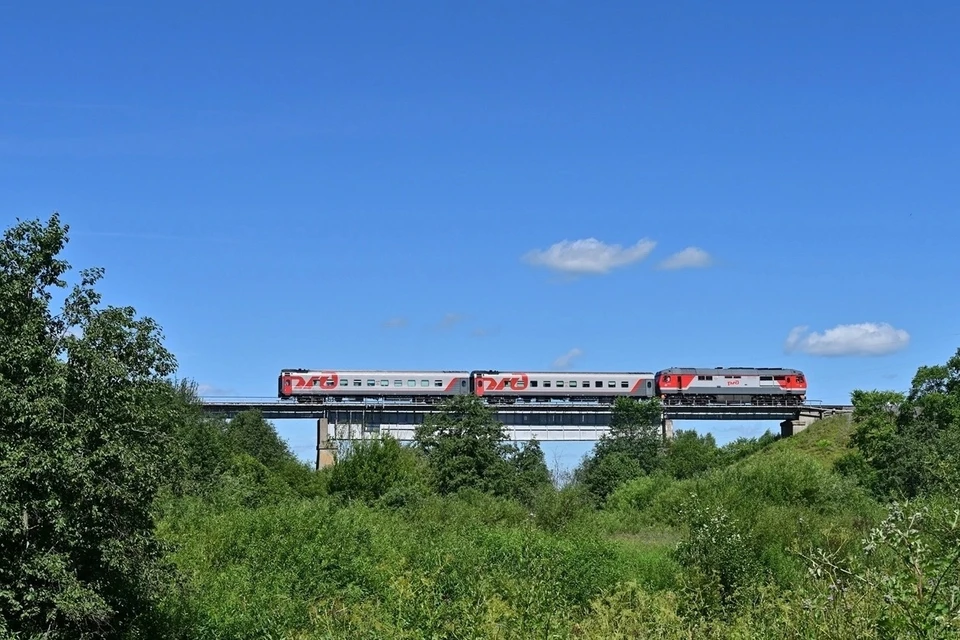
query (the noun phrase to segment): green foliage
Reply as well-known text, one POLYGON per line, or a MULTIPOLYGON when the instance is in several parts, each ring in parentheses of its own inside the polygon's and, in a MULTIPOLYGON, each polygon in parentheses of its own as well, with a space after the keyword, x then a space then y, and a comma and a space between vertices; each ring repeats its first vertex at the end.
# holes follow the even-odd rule
POLYGON ((613 510, 630 510, 643 511, 651 505, 654 499, 674 483, 671 477, 661 472, 653 475, 636 478, 619 486, 609 497, 607 503, 607 508, 613 510))
POLYGON ((922 366, 916 371, 909 394, 875 391, 855 391, 852 395, 855 429, 852 440, 861 458, 849 457, 844 462, 844 468, 858 477, 880 496, 896 496, 913 497, 938 493, 953 493, 959 496, 960 478, 960 349, 944 365, 922 366))
POLYGON ((538 494, 545 490, 553 488, 550 472, 546 464, 544 455, 537 439, 529 440, 522 448, 514 447, 509 458, 510 462, 513 467, 514 477, 509 495, 526 504, 532 504, 538 494))
POLYGON ((892 504, 886 517, 861 543, 863 553, 859 555, 819 549, 808 558, 812 574, 824 588, 850 602, 871 597, 879 605, 869 618, 884 637, 951 638, 960 637, 960 511, 952 500, 934 499, 892 504))
POLYGON ((690 478, 705 472, 717 465, 719 457, 719 452, 712 434, 699 435, 694 431, 686 431, 678 430, 672 440, 668 444, 664 465, 665 470, 674 477, 680 479, 690 478))
POLYGON ((678 515, 689 527, 689 535, 678 544, 675 553, 676 559, 690 571, 685 575, 686 586, 691 602, 691 608, 697 608, 706 615, 733 602, 739 589, 767 579, 761 557, 763 549, 749 525, 732 514, 726 505, 702 501, 694 492, 681 507, 678 515))
POLYGON ((662 406, 658 400, 640 401, 630 398, 618 397, 614 403, 609 431, 601 437, 590 455, 586 456, 574 474, 575 480, 583 484, 598 503, 602 503, 617 486, 640 475, 652 472, 662 467, 665 450, 661 428, 662 406))
POLYGON ((68 229, 54 214, 45 225, 37 221, 21 223, 5 232, 0 250, 0 453, 0 616, 9 632, 26 635, 95 633, 107 635, 131 632, 149 623, 153 601, 162 587, 161 551, 153 532, 152 503, 170 467, 171 438, 179 419, 176 390, 165 380, 176 369, 175 357, 164 348, 159 327, 149 318, 137 318, 132 307, 102 307, 94 286, 103 274, 100 269, 84 270, 57 315, 51 310, 52 289, 66 287, 67 263, 57 257, 67 242, 68 229))
POLYGON ((334 638, 505 637, 561 637, 578 611, 585 611, 592 599, 628 576, 623 568, 632 565, 630 552, 597 536, 560 537, 537 530, 517 504, 469 490, 463 497, 431 497, 410 510, 374 509, 357 502, 342 508, 324 499, 213 513, 198 504, 185 503, 169 514, 161 534, 176 545, 175 562, 184 569, 183 589, 171 594, 166 607, 175 623, 166 637, 201 638, 325 637, 334 638))
POLYGON ((717 453, 715 466, 718 468, 733 464, 769 447, 780 440, 779 434, 774 434, 767 430, 758 438, 752 438, 740 437, 719 448, 717 453))
POLYGON ((263 418, 259 411, 254 410, 240 413, 227 423, 225 429, 225 435, 228 442, 234 451, 248 454, 270 469, 277 469, 286 463, 296 459, 284 441, 280 439, 274 426, 263 418))
POLYGON ((353 444, 329 471, 327 488, 331 495, 340 496, 347 500, 361 500, 371 503, 389 495, 389 501, 399 501, 401 497, 426 492, 428 480, 426 467, 418 451, 401 445, 396 439, 386 436, 381 439, 362 441, 353 444))
POLYGON ((423 424, 415 429, 414 444, 425 454, 430 471, 431 487, 442 495, 449 495, 465 489, 475 489, 498 495, 528 499, 545 483, 549 483, 550 476, 538 444, 532 442, 522 449, 506 442, 506 432, 502 424, 495 420, 493 411, 474 396, 459 396, 445 403, 438 412, 427 417, 423 424))

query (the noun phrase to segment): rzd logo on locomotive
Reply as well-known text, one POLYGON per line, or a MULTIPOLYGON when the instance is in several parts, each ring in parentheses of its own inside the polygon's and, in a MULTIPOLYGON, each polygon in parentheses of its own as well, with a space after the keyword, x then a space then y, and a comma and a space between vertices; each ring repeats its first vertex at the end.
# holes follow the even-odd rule
POLYGON ((510 390, 519 391, 526 390, 529 385, 529 376, 526 374, 513 374, 504 376, 498 378, 493 376, 477 376, 476 381, 476 391, 477 395, 481 396, 488 392, 503 391, 509 387, 510 390))
POLYGON ((315 388, 322 389, 329 389, 337 387, 339 383, 339 376, 333 372, 324 372, 319 375, 307 377, 303 376, 291 375, 285 376, 284 381, 284 387, 287 388, 292 385, 295 389, 311 389, 315 388))

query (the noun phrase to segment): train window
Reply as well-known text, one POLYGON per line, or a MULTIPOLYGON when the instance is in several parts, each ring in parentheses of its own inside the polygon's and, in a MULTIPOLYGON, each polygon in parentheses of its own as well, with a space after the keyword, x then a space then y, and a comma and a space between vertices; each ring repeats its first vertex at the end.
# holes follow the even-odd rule
POLYGON ((443 385, 443 384, 442 380, 437 379, 439 380, 434 380, 434 386, 437 387, 442 387, 443 385))
POLYGON ((652 388, 653 384, 653 382, 649 380, 646 382, 646 386, 648 389, 652 388))
POLYGON ((559 387, 564 387, 564 382, 562 381, 557 381, 556 386, 559 387))
POLYGON ((402 387, 403 385, 402 380, 394 380, 394 386, 397 387, 402 387))
POLYGON ((533 387, 538 387, 538 382, 537 380, 533 380, 531 381, 530 382, 530 386, 533 387))
POLYGON ((761 376, 760 379, 762 381, 772 381, 774 377, 770 376, 761 376))
POLYGON ((616 381, 610 380, 607 385, 609 389, 610 388, 615 388, 616 386, 616 381))
POLYGON ((594 386, 597 388, 601 388, 603 387, 603 383, 601 380, 597 380, 596 382, 595 380, 594 386))
POLYGON ((387 379, 383 379, 380 381, 380 385, 384 387, 390 386, 389 385, 389 380, 387 379))
POLYGON ((367 386, 375 386, 376 383, 374 379, 368 379, 367 382, 367 386))
POLYGON ((467 385, 467 381, 466 380, 462 380, 461 382, 461 386, 465 386, 467 385))
POLYGON ((544 385, 542 385, 546 388, 551 387, 551 382, 549 381, 544 381, 544 385))
POLYGON ((353 382, 353 386, 357 387, 362 386, 362 381, 358 379, 354 379, 353 382))
POLYGON ((582 386, 585 388, 589 388, 590 386, 590 381, 583 381, 582 386))
POLYGON ((340 382, 340 386, 348 386, 349 384, 349 380, 345 379, 341 379, 340 382))
POLYGON ((570 381, 569 384, 570 387, 577 387, 577 381, 570 381))
POLYGON ((620 383, 621 388, 629 388, 629 383, 626 381, 621 381, 621 385, 620 383))
POLYGON ((416 387, 417 384, 415 379, 408 379, 407 384, 408 387, 416 387))
POLYGON ((429 380, 424 379, 422 380, 421 381, 421 387, 429 387, 430 383, 429 384, 429 380))

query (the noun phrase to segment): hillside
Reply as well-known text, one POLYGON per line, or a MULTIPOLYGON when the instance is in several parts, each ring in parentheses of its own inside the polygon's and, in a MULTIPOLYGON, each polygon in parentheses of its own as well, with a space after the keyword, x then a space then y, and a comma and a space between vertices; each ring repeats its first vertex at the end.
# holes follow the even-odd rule
POLYGON ((754 455, 768 455, 785 451, 792 451, 805 454, 823 464, 828 468, 832 468, 835 462, 850 450, 850 440, 854 430, 854 425, 849 415, 837 415, 814 422, 810 427, 789 437, 781 439, 754 455))

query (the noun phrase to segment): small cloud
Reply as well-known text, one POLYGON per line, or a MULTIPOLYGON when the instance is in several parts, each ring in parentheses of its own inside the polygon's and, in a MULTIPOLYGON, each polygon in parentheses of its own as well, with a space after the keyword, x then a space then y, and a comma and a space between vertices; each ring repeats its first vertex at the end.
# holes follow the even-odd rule
POLYGON ((401 328, 407 326, 408 322, 406 318, 402 317, 397 317, 386 320, 382 324, 382 328, 401 328))
POLYGON ((787 353, 799 351, 818 356, 833 356, 856 355, 868 356, 889 354, 905 348, 909 344, 910 336, 905 330, 897 329, 886 323, 861 323, 857 324, 838 325, 821 333, 808 333, 806 325, 795 327, 787 337, 784 348, 787 353))
POLYGON ((651 253, 656 245, 655 241, 642 239, 632 246, 624 248, 619 245, 608 245, 594 238, 589 238, 573 241, 563 241, 555 244, 545 250, 532 250, 523 257, 529 263, 535 266, 544 266, 550 269, 567 273, 594 274, 604 274, 615 268, 620 267, 643 260, 651 253))
POLYGON ((447 313, 438 324, 437 328, 442 330, 449 329, 463 321, 465 319, 463 315, 454 313, 447 313))
POLYGON ((480 338, 493 336, 499 333, 499 328, 476 328, 471 331, 471 335, 474 337, 480 337, 480 338))
POLYGON ((572 364, 574 360, 583 354, 582 350, 578 348, 573 348, 565 354, 555 359, 552 365, 553 369, 568 369, 572 364))
POLYGON ((689 247, 664 259, 658 266, 659 269, 666 270, 671 270, 687 268, 702 268, 712 265, 712 258, 707 252, 697 247, 689 247))
POLYGON ((204 383, 197 384, 197 395, 208 397, 213 396, 223 396, 230 395, 231 390, 204 383))

